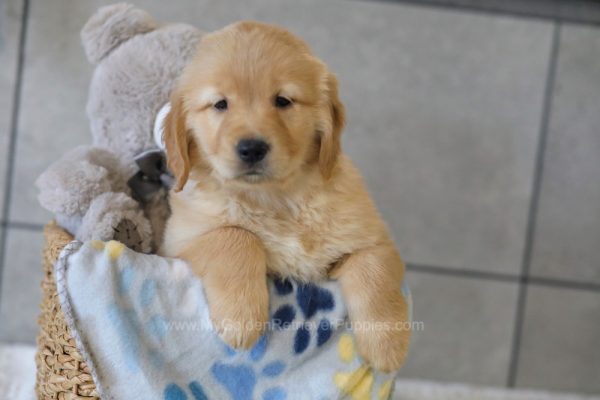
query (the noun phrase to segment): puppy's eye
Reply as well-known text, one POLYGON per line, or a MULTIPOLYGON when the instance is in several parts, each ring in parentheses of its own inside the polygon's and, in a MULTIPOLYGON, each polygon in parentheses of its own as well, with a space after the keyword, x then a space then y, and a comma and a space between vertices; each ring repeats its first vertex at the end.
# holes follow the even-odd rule
POLYGON ((292 105, 292 101, 289 99, 285 97, 281 96, 276 96, 275 101, 275 106, 279 108, 286 108, 292 105))
POLYGON ((227 100, 223 99, 214 104, 214 108, 220 111, 223 111, 227 109, 228 107, 228 105, 227 100))

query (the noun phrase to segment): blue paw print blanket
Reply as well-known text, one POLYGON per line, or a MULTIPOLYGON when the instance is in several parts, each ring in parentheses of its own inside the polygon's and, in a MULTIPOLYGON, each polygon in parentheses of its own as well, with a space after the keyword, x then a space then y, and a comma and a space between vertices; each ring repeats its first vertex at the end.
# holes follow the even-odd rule
MULTIPOLYGON (((65 248, 56 266, 56 277, 61 304, 72 333, 90 368, 103 399, 183 400, 226 399, 236 400, 333 399, 389 399, 393 390, 394 376, 376 373, 362 363, 355 350, 352 336, 342 322, 346 319, 346 312, 336 282, 302 285, 287 281, 269 281, 271 301, 271 327, 250 351, 235 351, 222 342, 212 328, 201 282, 182 261, 137 253, 116 242, 91 241, 84 244, 73 242, 65 248)), ((411 297, 405 287, 405 297, 411 297)))

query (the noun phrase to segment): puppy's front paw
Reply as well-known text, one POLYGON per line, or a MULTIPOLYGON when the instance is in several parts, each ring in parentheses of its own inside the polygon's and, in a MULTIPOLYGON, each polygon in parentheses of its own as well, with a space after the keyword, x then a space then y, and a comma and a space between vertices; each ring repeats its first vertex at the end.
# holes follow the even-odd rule
POLYGON ((250 349, 262 335, 268 322, 269 312, 269 303, 266 285, 263 290, 257 290, 253 293, 236 293, 231 296, 220 299, 219 304, 211 308, 211 318, 215 328, 223 340, 230 346, 237 349, 250 349))
POLYGON ((398 370, 404 363, 407 353, 410 333, 399 330, 361 330, 354 330, 358 352, 365 361, 376 370, 386 373, 398 370))
POLYGON ((399 294, 389 304, 394 304, 395 306, 382 309, 365 310, 365 317, 361 322, 360 317, 353 321, 353 330, 356 340, 357 350, 364 360, 377 370, 386 373, 400 369, 404 362, 407 355, 411 334, 410 324, 407 320, 407 304, 399 294))

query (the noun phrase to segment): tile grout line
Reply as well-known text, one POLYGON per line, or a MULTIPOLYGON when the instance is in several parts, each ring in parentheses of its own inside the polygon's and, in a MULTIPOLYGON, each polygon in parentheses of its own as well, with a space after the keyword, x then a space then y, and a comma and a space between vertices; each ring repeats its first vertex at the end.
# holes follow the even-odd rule
POLYGON ((35 223, 16 221, 2 221, 1 220, 0 225, 1 226, 5 228, 17 229, 42 232, 44 228, 44 225, 35 223))
POLYGON ((575 290, 581 291, 585 291, 600 292, 600 283, 588 282, 572 281, 534 276, 529 276, 528 281, 529 285, 535 285, 539 286, 559 288, 575 290))
POLYGON ((600 283, 565 280, 563 279, 529 275, 526 279, 518 274, 490 272, 480 270, 440 266, 428 265, 406 262, 406 269, 411 272, 424 274, 437 275, 460 278, 475 279, 489 281, 509 283, 522 283, 526 280, 527 284, 538 286, 560 288, 571 290, 596 292, 600 292, 600 283))
MULTIPOLYGON (((6 169, 4 189, 4 202, 2 210, 2 221, 7 221, 10 209, 10 204, 14 171, 16 145, 17 139, 21 97, 25 52, 25 44, 27 32, 29 15, 29 0, 23 0, 17 59, 12 105, 10 129, 7 158, 8 158, 6 169)), ((2 297, 2 281, 6 257, 6 244, 9 231, 8 226, 4 226, 2 237, 0 239, 0 301, 2 297)))
POLYGON ((554 24, 543 100, 541 117, 531 194, 527 221, 525 241, 522 258, 521 273, 514 324, 511 350, 507 380, 507 387, 515 387, 517 376, 522 337, 530 269, 533 249, 542 181, 547 140, 556 75, 560 41, 561 22, 557 19, 554 24))
POLYGON ((600 26, 600 21, 592 21, 574 17, 569 17, 553 15, 545 15, 540 13, 510 10, 473 5, 459 4, 452 4, 444 3, 434 0, 359 0, 357 1, 376 2, 380 2, 392 4, 403 4, 417 6, 427 8, 435 8, 440 10, 461 12, 464 13, 472 13, 494 17, 495 16, 500 16, 517 18, 543 22, 566 23, 575 25, 596 27, 600 26))
POLYGON ((440 266, 426 265, 407 262, 406 265, 407 270, 412 272, 459 277, 473 278, 477 279, 517 283, 520 279, 519 275, 491 272, 469 269, 452 268, 440 266))

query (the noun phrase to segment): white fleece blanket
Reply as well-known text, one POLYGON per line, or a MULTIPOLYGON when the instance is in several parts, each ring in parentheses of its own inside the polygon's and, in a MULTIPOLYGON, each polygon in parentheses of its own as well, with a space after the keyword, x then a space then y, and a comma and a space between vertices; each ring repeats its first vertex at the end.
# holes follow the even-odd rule
MULTIPOLYGON (((104 399, 182 400, 219 399, 243 400, 256 399, 270 400, 299 399, 388 399, 393 389, 395 374, 379 374, 366 367, 356 353, 353 340, 346 324, 347 314, 337 282, 301 285, 287 281, 269 281, 271 322, 266 333, 250 351, 236 351, 225 345, 213 330, 200 281, 182 261, 137 253, 114 241, 104 242, 93 241, 85 244, 73 242, 64 249, 56 268, 57 284, 62 306, 76 341, 87 358, 98 388, 104 399)), ((410 303, 408 288, 404 286, 402 292, 410 303)))
MULTIPOLYGON (((345 326, 337 324, 347 317, 336 282, 300 286, 293 282, 270 281, 272 327, 252 350, 236 352, 228 347, 217 337, 210 324, 201 284, 182 261, 135 253, 116 242, 73 242, 65 248, 56 266, 57 283, 63 308, 79 348, 87 359, 103 399, 184 400, 212 399, 223 400, 263 399, 268 400, 299 399, 382 399, 390 397, 396 400, 600 400, 596 397, 533 391, 518 391, 397 379, 394 389, 394 376, 376 374, 364 366, 354 350, 352 338, 345 326)), ((33 398, 33 351, 29 348, 27 355, 0 351, 0 398, 9 392, 11 400, 28 400, 33 398)), ((403 292, 410 303, 409 291, 404 285, 403 292)))

